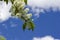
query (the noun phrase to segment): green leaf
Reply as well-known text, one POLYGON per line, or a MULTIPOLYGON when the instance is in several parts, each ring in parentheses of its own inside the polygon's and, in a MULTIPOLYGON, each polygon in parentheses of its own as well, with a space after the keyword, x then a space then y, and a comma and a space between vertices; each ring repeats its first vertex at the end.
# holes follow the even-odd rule
POLYGON ((24 1, 27 6, 27 0, 24 0, 24 1))
POLYGON ((34 23, 31 21, 30 23, 29 21, 30 27, 32 30, 33 32, 34 28, 34 23))
POLYGON ((23 25, 23 30, 25 30, 27 25, 26 21, 23 25))
POLYGON ((6 40, 6 38, 2 36, 0 36, 0 40, 6 40))

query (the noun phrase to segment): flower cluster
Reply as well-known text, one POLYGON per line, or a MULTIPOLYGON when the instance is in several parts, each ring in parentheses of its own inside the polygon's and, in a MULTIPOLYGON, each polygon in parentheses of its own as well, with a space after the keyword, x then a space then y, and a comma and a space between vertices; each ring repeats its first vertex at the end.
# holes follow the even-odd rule
POLYGON ((32 29, 33 30, 34 29, 34 25, 31 18, 32 14, 33 13, 28 13, 29 9, 30 8, 25 8, 25 4, 24 0, 15 0, 13 4, 12 3, 11 13, 12 11, 12 16, 18 17, 19 18, 23 20, 24 21, 23 28, 24 30, 26 27, 27 26, 29 27, 27 27, 29 30, 32 29))
POLYGON ((25 4, 24 0, 15 0, 13 5, 18 7, 18 9, 22 8, 23 10, 25 6, 25 4))
MULTIPOLYGON (((10 9, 11 15, 11 16, 16 17, 22 19, 24 23, 23 25, 23 29, 24 31, 27 27, 30 31, 30 29, 33 30, 34 28, 34 24, 31 18, 32 17, 32 13, 28 13, 29 9, 30 8, 25 8, 25 7, 27 4, 27 0, 10 0, 10 1, 12 4, 11 11, 10 9)), ((4 3, 5 1, 8 5, 9 0, 4 0, 4 3)), ((1 1, 2 1, 3 0, 1 0, 1 1)))
POLYGON ((24 20, 27 20, 31 18, 32 14, 27 14, 29 10, 29 8, 25 8, 25 3, 24 0, 15 0, 14 3, 12 4, 12 8, 11 8, 12 10, 11 11, 12 11, 12 14, 13 16, 16 16, 18 17, 21 18, 21 17, 24 17, 24 20), (24 8, 25 8, 25 9, 24 8))

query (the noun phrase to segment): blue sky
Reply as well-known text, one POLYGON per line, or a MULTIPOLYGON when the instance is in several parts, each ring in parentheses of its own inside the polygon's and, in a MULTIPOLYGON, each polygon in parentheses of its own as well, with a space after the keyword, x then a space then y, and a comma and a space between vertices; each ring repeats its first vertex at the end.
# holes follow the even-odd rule
POLYGON ((34 20, 34 23, 35 23, 35 28, 34 31, 29 31, 29 30, 24 31, 22 30, 22 24, 23 24, 22 20, 19 19, 10 18, 10 19, 2 23, 0 23, 0 31, 1 32, 0 35, 4 35, 8 40, 15 40, 15 38, 19 40, 32 40, 33 39, 33 37, 42 37, 47 35, 50 35, 53 36, 54 38, 60 39, 60 12, 58 11, 57 12, 46 12, 47 14, 41 14, 40 17, 35 20, 34 20), (11 27, 11 25, 13 24, 13 25, 17 24, 16 26, 11 27), (49 15, 48 13, 50 13, 49 15), (12 22, 12 24, 11 23, 12 22), (5 24, 5 26, 4 25, 5 24), (6 27, 5 27, 6 26, 6 27))
POLYGON ((33 7, 32 6, 30 12, 32 12, 33 15, 34 23, 35 23, 35 28, 34 28, 34 31, 31 31, 31 30, 29 31, 29 30, 25 30, 24 32, 22 28, 23 21, 19 19, 16 18, 12 18, 11 17, 8 20, 5 20, 4 22, 0 22, 0 35, 2 35, 5 36, 7 38, 7 40, 43 40, 43 38, 46 38, 45 40, 48 40, 47 37, 51 39, 52 40, 54 39, 55 40, 57 39, 57 40, 60 40, 60 10, 59 9, 57 9, 55 11, 52 9, 48 7, 49 8, 49 10, 46 10, 46 9, 41 9, 45 11, 42 11, 40 10, 41 12, 39 12, 39 8, 38 8, 38 12, 36 12, 36 10, 32 9, 33 7), (35 15, 35 13, 37 13, 38 15, 35 15), (52 38, 49 37, 52 37, 52 38), (46 36, 48 36, 46 37, 46 36), (41 39, 42 38, 42 39, 41 39), (53 39, 52 38, 53 38, 53 39))

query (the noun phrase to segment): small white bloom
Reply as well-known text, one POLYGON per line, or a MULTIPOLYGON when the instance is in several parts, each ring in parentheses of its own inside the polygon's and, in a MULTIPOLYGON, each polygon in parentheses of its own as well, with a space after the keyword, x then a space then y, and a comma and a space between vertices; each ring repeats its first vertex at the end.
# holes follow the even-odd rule
POLYGON ((21 13, 18 13, 15 15, 20 17, 21 15, 21 13))
POLYGON ((29 11, 29 8, 24 9, 27 11, 29 11))
POLYGON ((19 13, 17 13, 16 16, 19 16, 19 13))
POLYGON ((25 15, 29 18, 31 18, 32 14, 31 13, 29 14, 25 15))
POLYGON ((27 9, 23 10, 27 13, 29 10, 29 8, 25 8, 27 9))
POLYGON ((25 3, 23 1, 20 6, 17 8, 21 9, 19 8, 24 8, 25 7, 25 3))

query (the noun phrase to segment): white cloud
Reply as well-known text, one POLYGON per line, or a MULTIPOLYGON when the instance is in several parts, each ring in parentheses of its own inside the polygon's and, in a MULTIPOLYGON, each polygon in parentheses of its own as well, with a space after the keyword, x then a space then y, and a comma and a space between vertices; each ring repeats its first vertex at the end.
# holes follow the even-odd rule
POLYGON ((55 7, 59 7, 60 9, 60 5, 58 4, 60 4, 60 0, 28 0, 28 5, 31 6, 35 6, 43 8, 55 7))
POLYGON ((9 11, 11 7, 12 4, 9 2, 7 5, 6 2, 2 1, 0 1, 0 22, 2 22, 10 18, 8 17, 11 17, 11 13, 9 11))
POLYGON ((39 10, 41 12, 42 9, 44 13, 44 10, 49 11, 51 7, 54 12, 58 10, 60 11, 60 0, 28 0, 28 5, 33 8, 32 9, 34 12, 37 12, 38 11, 38 13, 36 13, 37 15, 36 16, 38 15, 39 16, 40 13, 39 13, 39 10), (36 9, 37 6, 37 9, 36 9), (34 10, 37 10, 37 11, 34 10), (40 9, 39 9, 40 8, 40 9), (38 9, 38 10, 37 9, 38 9))
MULTIPOLYGON (((60 6, 59 3, 60 5, 60 0, 28 0, 28 5, 32 7, 33 12, 35 12, 34 16, 35 16, 39 17, 40 13, 45 13, 45 11, 43 10, 49 11, 49 10, 51 7, 54 12, 58 10, 56 9, 60 10, 60 6), (37 8, 36 9, 36 7, 37 7, 37 8)), ((3 2, 0 1, 0 22, 2 22, 8 19, 10 19, 8 18, 12 15, 11 14, 9 11, 11 7, 11 3, 8 4, 8 6, 5 2, 1 1, 3 2)))
POLYGON ((46 36, 42 37, 34 37, 33 40, 60 40, 60 39, 55 39, 54 37, 50 36, 46 36))

